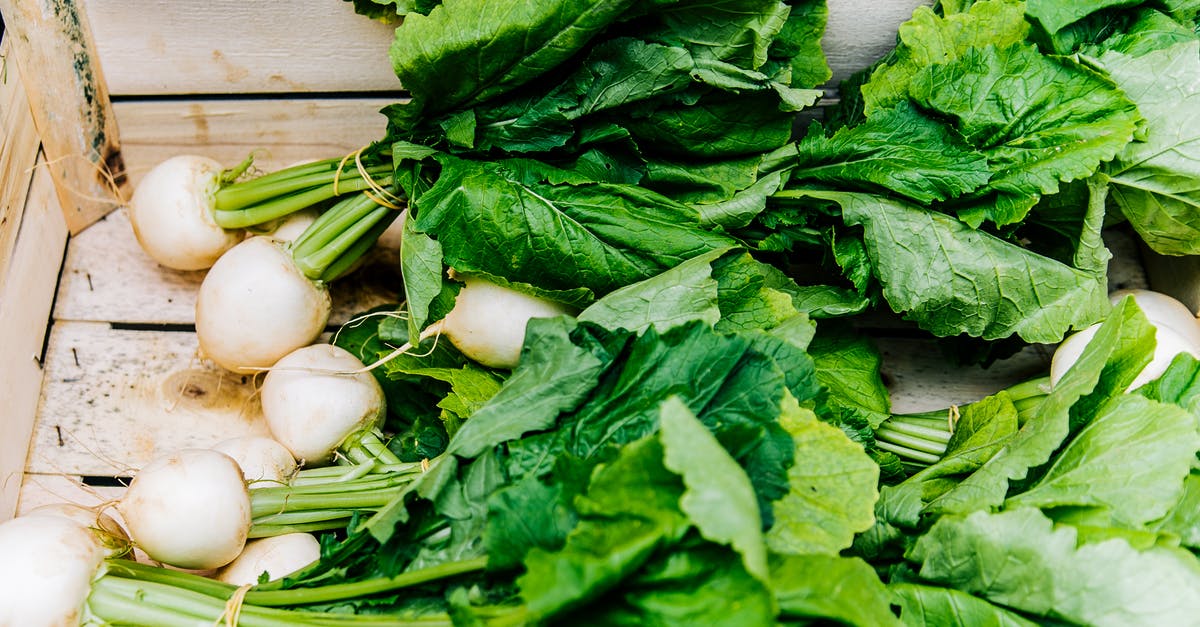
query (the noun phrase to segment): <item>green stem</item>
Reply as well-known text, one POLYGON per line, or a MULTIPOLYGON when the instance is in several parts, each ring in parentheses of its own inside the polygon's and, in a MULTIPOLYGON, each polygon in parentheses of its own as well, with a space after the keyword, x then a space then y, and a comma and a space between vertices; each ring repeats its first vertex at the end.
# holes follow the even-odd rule
POLYGON ((940 461, 940 456, 912 449, 882 440, 876 440, 875 445, 880 449, 886 451, 891 452, 904 459, 919 462, 923 464, 933 464, 940 461))
POLYGON ((358 597, 395 591, 428 583, 484 570, 487 565, 487 557, 446 563, 400 574, 392 577, 372 579, 340 584, 333 584, 309 588, 295 588, 283 590, 251 591, 246 594, 246 602, 258 606, 302 605, 339 601, 358 597))
MULTIPOLYGON (((233 210, 214 210, 213 215, 214 221, 223 228, 229 229, 244 228, 278 219, 334 197, 338 195, 362 191, 372 186, 368 181, 361 177, 341 182, 336 190, 330 185, 309 189, 281 197, 274 197, 264 202, 233 210)), ((385 179, 385 183, 390 183, 390 179, 385 179)))
POLYGON ((400 216, 400 212, 392 209, 381 208, 372 214, 370 220, 373 224, 359 237, 348 244, 342 243, 337 246, 344 251, 326 265, 319 279, 326 282, 334 281, 353 270, 358 262, 374 245, 382 235, 400 216))
POLYGON ((880 429, 893 431, 922 439, 932 443, 939 443, 944 447, 950 440, 952 436, 948 424, 943 424, 941 429, 927 426, 918 423, 902 420, 888 420, 881 425, 880 429))
MULTIPOLYGON (((194 583, 182 578, 167 582, 156 576, 142 577, 149 574, 143 571, 132 578, 106 574, 94 582, 87 606, 94 616, 114 624, 156 627, 194 626, 211 627, 226 613, 228 600, 237 589, 222 584, 220 590, 204 587, 193 588, 194 583)), ((242 603, 237 624, 242 627, 283 627, 295 625, 322 626, 352 625, 359 626, 389 625, 397 627, 443 625, 451 624, 449 617, 437 615, 408 621, 394 616, 340 614, 282 609, 242 603)))
POLYGON ((251 496, 252 514, 255 518, 279 514, 330 509, 376 509, 385 505, 396 495, 405 481, 386 485, 381 484, 373 489, 348 492, 331 492, 325 491, 315 494, 304 493, 298 490, 281 489, 283 493, 261 494, 266 491, 274 491, 278 488, 267 488, 254 491, 251 496))
POLYGON ((364 193, 339 202, 314 221, 292 245, 292 254, 296 264, 306 276, 314 280, 331 280, 341 275, 371 247, 382 233, 400 215, 397 210, 381 206, 364 193), (338 268, 331 273, 331 267, 336 264, 338 268), (346 255, 351 251, 356 252, 351 256, 346 255))
POLYGON ((388 465, 405 465, 383 442, 381 432, 377 429, 361 432, 353 441, 345 442, 339 446, 340 451, 348 458, 357 464, 372 462, 376 462, 388 465))
MULTIPOLYGON (((354 179, 362 179, 363 175, 353 164, 343 168, 338 176, 339 160, 322 161, 277 171, 253 179, 224 186, 214 193, 214 208, 218 211, 237 211, 279 197, 289 195, 311 188, 328 187, 332 190, 336 178, 338 195, 346 192, 342 185, 354 179)), ((381 165, 367 168, 368 175, 374 177, 388 177, 391 173, 391 165, 381 165)))
POLYGON ((931 442, 920 437, 913 436, 908 434, 890 429, 885 426, 876 429, 875 436, 877 441, 882 441, 907 447, 911 449, 935 455, 940 457, 946 450, 946 443, 931 442))

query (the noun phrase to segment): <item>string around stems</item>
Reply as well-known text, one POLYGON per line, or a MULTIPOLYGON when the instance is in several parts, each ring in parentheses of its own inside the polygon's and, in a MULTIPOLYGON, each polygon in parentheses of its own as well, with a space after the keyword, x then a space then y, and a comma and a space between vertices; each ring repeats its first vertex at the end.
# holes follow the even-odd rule
POLYGON ((353 157, 356 168, 369 190, 363 190, 363 194, 378 205, 395 210, 401 210, 405 209, 404 200, 391 192, 378 183, 366 167, 362 160, 362 154, 368 146, 364 146, 344 156, 338 165, 333 182, 334 195, 340 195, 339 187, 341 175, 347 162, 353 157))

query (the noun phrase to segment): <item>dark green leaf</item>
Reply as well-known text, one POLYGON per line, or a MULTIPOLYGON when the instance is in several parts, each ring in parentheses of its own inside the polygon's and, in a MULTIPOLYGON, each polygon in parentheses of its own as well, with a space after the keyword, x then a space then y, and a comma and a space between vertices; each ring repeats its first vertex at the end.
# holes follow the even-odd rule
POLYGON ((846 223, 863 226, 866 250, 890 307, 938 336, 965 334, 996 340, 1014 334, 1029 342, 1057 342, 1071 327, 1082 327, 1102 317, 1108 308, 1105 281, 1093 273, 1062 264, 972 228, 951 217, 878 196, 850 193, 808 192, 811 197, 833 200, 841 205, 846 223))
POLYGON ((987 160, 983 154, 966 144, 943 124, 920 113, 905 100, 891 107, 877 110, 862 124, 838 130, 832 137, 826 137, 815 124, 803 140, 796 144, 789 175, 793 181, 813 180, 849 189, 894 193, 922 203, 944 200, 974 191, 987 183, 990 175, 987 160))

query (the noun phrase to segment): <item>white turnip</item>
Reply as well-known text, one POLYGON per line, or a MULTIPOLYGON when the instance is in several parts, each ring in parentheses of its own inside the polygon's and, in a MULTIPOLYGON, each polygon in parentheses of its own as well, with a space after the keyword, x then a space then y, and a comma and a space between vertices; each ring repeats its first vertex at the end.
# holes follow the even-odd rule
POLYGON ((266 376, 261 392, 263 414, 273 437, 306 464, 322 463, 330 460, 339 446, 354 436, 371 432, 381 423, 386 411, 385 399, 379 384, 370 373, 362 372, 362 363, 351 353, 334 345, 318 344, 298 349, 279 360, 266 376))
POLYGON ((5 567, 0 570, 0 627, 65 627, 78 625, 81 621, 85 599, 104 559, 110 552, 88 526, 70 518, 48 515, 19 517, 0 524, 0 559, 5 567))
POLYGON ((297 472, 298 466, 290 451, 277 441, 270 437, 250 435, 228 439, 213 445, 212 449, 230 456, 237 462, 250 488, 274 485, 285 485, 297 472))
POLYGON ((290 254, 278 243, 267 237, 260 236, 247 239, 229 251, 211 268, 201 285, 196 305, 196 331, 202 354, 224 368, 237 372, 255 372, 271 366, 285 355, 316 340, 325 327, 331 310, 331 301, 324 284, 310 280, 296 266, 290 254))
POLYGON ((244 234, 240 229, 223 229, 214 218, 214 195, 221 185, 222 166, 214 160, 201 156, 181 155, 162 162, 145 175, 132 195, 128 209, 135 236, 145 252, 161 265, 178 270, 201 270, 209 267, 225 252, 241 241, 244 234))
POLYGON ((240 555, 230 563, 218 570, 215 577, 220 581, 238 586, 258 583, 262 574, 266 572, 268 581, 277 580, 299 570, 320 558, 320 542, 310 533, 291 533, 272 537, 256 539, 249 541, 240 555))
MULTIPOLYGON (((1181 303, 1166 295, 1145 290, 1113 292, 1111 296, 1114 303, 1127 296, 1132 297, 1155 330, 1155 349, 1150 362, 1138 374, 1127 389, 1133 390, 1161 376, 1176 356, 1184 352, 1200 359, 1200 324, 1181 303)), ((1097 323, 1066 338, 1055 351, 1051 363, 1049 377, 1053 386, 1079 358, 1101 325, 1097 323)))
POLYGON ((252 520, 249 492, 237 463, 228 455, 208 449, 185 449, 152 460, 137 472, 121 500, 116 505, 135 544, 154 560, 177 567, 200 570, 220 567, 232 561, 242 550, 247 539, 252 520))

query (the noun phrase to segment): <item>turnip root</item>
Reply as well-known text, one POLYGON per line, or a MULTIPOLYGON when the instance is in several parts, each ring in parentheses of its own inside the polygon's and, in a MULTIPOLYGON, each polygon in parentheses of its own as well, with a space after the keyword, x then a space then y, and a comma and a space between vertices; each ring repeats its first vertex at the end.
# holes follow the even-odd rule
POLYGON ((210 270, 201 285, 196 306, 196 331, 202 354, 226 369, 244 373, 255 372, 268 367, 290 352, 315 341, 325 327, 331 310, 331 300, 323 283, 314 282, 301 273, 286 250, 268 237, 258 236, 246 240, 227 252, 210 270))
POLYGON ((248 542, 240 555, 216 573, 216 578, 223 582, 238 586, 258 583, 261 575, 266 572, 268 581, 277 580, 297 571, 320 558, 320 542, 310 533, 291 533, 277 536, 252 540, 248 542))
POLYGON ((21 517, 50 516, 70 519, 80 523, 94 532, 100 542, 110 549, 110 555, 129 549, 129 536, 121 525, 111 516, 104 512, 72 503, 52 503, 35 508, 25 513, 21 517))
POLYGON ((237 462, 250 488, 273 485, 284 485, 297 473, 298 466, 290 451, 276 440, 263 436, 243 436, 222 441, 214 445, 211 449, 227 454, 237 462))
POLYGON ((279 360, 266 376, 261 392, 263 413, 272 435, 298 459, 310 464, 329 461, 339 446, 355 435, 370 432, 382 421, 386 410, 384 395, 378 383, 369 372, 360 372, 364 366, 352 353, 332 345, 318 344, 298 349, 279 360))
POLYGON ((132 195, 128 209, 135 236, 145 252, 161 265, 178 270, 201 270, 209 267, 225 252, 242 240, 244 234, 241 230, 221 228, 214 219, 214 195, 220 186, 222 165, 207 157, 184 155, 171 158, 161 163, 146 174, 132 195))
POLYGON ((1138 306, 1156 328, 1168 327, 1176 334, 1186 340, 1191 345, 1200 347, 1200 322, 1186 305, 1174 298, 1165 294, 1149 290, 1138 290, 1130 289, 1117 291, 1110 294, 1110 301, 1115 305, 1125 296, 1132 296, 1138 306))
POLYGON ((515 368, 519 361, 527 324, 531 318, 550 317, 572 313, 569 308, 559 303, 527 294, 475 277, 466 277, 453 307, 441 324, 441 331, 463 354, 484 365, 495 368, 515 368))
POLYGON ((269 229, 260 230, 256 229, 251 230, 254 234, 267 236, 276 241, 283 242, 291 242, 297 239, 321 214, 313 207, 290 214, 286 217, 269 225, 269 229))
POLYGON ((109 551, 88 526, 70 518, 49 515, 19 517, 0 524, 0 553, 4 567, 0 576, 0 627, 53 627, 78 625, 82 618, 84 602, 102 563, 109 551))
MULTIPOLYGON (((1169 296, 1145 290, 1125 290, 1112 293, 1111 298, 1115 302, 1130 295, 1155 329, 1155 349, 1150 363, 1145 366, 1130 385, 1129 390, 1136 389, 1162 375, 1175 357, 1181 353, 1187 353, 1200 359, 1200 323, 1185 306, 1169 296)), ((1052 358, 1050 370, 1050 382, 1054 386, 1078 359, 1099 328, 1099 322, 1068 337, 1059 345, 1052 358)))
MULTIPOLYGON (((479 277, 457 275, 451 270, 451 276, 463 282, 451 311, 443 319, 428 326, 420 335, 421 341, 442 334, 465 356, 483 365, 494 368, 512 369, 518 365, 524 343, 526 327, 531 319, 575 314, 573 310, 564 304, 505 287, 479 277)), ((414 345, 404 344, 369 368, 373 367, 398 355, 411 352, 414 345)))
POLYGON ((212 569, 228 564, 241 552, 247 539, 252 518, 249 492, 237 463, 228 455, 208 449, 185 449, 153 460, 137 473, 116 508, 124 520, 131 538, 149 557, 160 562, 186 569, 212 569))

